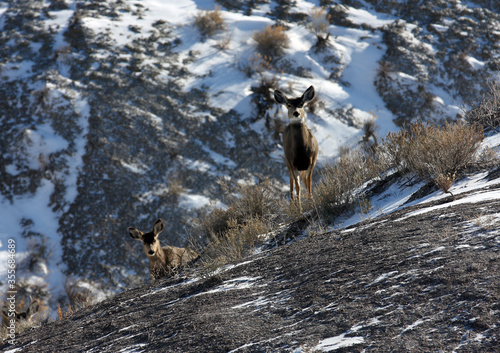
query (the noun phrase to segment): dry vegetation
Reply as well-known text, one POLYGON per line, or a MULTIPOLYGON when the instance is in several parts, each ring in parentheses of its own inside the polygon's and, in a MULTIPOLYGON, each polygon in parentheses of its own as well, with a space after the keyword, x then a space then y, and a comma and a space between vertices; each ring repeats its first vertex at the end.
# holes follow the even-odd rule
POLYGON ((309 31, 315 35, 317 40, 315 44, 315 48, 316 52, 322 51, 327 48, 330 33, 328 28, 330 24, 331 16, 324 7, 314 7, 310 13, 310 21, 306 27, 309 31))
POLYGON ((317 185, 315 191, 315 197, 320 215, 329 222, 333 222, 335 218, 346 212, 350 211, 355 207, 360 205, 360 201, 364 201, 362 196, 358 195, 355 191, 359 188, 367 181, 379 175, 385 169, 382 161, 359 150, 348 150, 341 155, 335 164, 326 166, 321 172, 321 180, 317 185))
MULTIPOLYGON (((257 185, 239 184, 224 184, 227 208, 215 208, 210 214, 199 218, 193 228, 193 234, 201 234, 202 241, 193 244, 201 254, 202 273, 215 279, 219 266, 239 260, 254 252, 256 247, 266 241, 266 235, 273 234, 285 223, 301 220, 311 223, 325 224, 334 222, 337 217, 356 210, 364 213, 370 209, 370 196, 364 194, 363 185, 394 167, 403 175, 434 183, 444 192, 448 192, 456 179, 463 175, 465 171, 481 162, 484 168, 491 166, 493 153, 487 158, 479 149, 484 137, 483 129, 477 124, 467 125, 463 123, 447 124, 441 128, 421 123, 411 124, 408 129, 389 134, 379 145, 374 131, 375 125, 371 121, 365 128, 366 138, 375 140, 370 149, 359 148, 343 151, 336 162, 323 168, 320 172, 320 179, 313 187, 313 201, 306 204, 305 212, 301 212, 273 188, 270 181, 265 181, 257 185)), ((58 314, 60 318, 71 315, 73 311, 92 302, 92 296, 90 292, 68 282, 65 287, 71 303, 65 313, 59 306, 58 314)))
POLYGON ((248 255, 255 247, 261 235, 270 231, 272 221, 276 216, 277 197, 272 190, 269 180, 257 185, 236 184, 236 192, 230 192, 228 183, 223 185, 229 195, 227 199, 228 207, 224 209, 216 208, 211 214, 199 219, 195 227, 195 233, 201 233, 208 242, 206 246, 202 244, 195 244, 203 253, 201 260, 206 270, 212 271, 224 264, 240 259, 248 255))
POLYGON ((195 18, 194 24, 198 29, 204 38, 213 36, 217 32, 226 29, 226 24, 219 7, 216 6, 214 11, 201 11, 195 18))
POLYGON ((275 104, 272 91, 277 87, 280 80, 279 72, 273 67, 270 57, 257 53, 252 57, 250 58, 248 67, 246 69, 248 75, 250 76, 255 73, 258 75, 258 84, 251 87, 253 93, 252 97, 252 101, 257 108, 255 113, 257 118, 266 117, 267 120, 270 120, 268 112, 275 104))
POLYGON ((289 39, 286 33, 285 27, 281 25, 274 26, 269 26, 265 27, 262 31, 254 34, 253 38, 257 44, 256 45, 257 50, 263 57, 267 57, 273 60, 280 57, 284 54, 284 50, 289 47, 289 39))
POLYGON ((463 123, 447 124, 441 128, 429 124, 415 123, 410 125, 408 129, 401 130, 395 133, 389 133, 383 142, 382 152, 389 160, 389 164, 404 173, 410 172, 416 174, 420 179, 431 181, 441 180, 444 178, 453 179, 469 167, 473 166, 478 159, 480 145, 484 138, 483 128, 476 124, 468 125, 463 123))
POLYGON ((500 126, 500 81, 492 81, 490 84, 481 100, 476 103, 472 107, 465 115, 467 120, 472 123, 476 123, 484 126, 486 130, 498 130, 500 126))

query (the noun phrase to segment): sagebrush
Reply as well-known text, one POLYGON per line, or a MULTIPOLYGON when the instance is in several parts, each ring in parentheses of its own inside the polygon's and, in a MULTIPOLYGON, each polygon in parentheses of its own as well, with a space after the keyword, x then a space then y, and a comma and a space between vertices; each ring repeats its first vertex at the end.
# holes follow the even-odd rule
POLYGON ((498 130, 500 126, 500 81, 492 81, 489 85, 481 100, 472 105, 471 109, 465 114, 467 120, 474 124, 479 124, 483 126, 488 130, 498 130))
POLYGON ((216 6, 214 11, 201 11, 195 18, 194 24, 199 30, 203 37, 210 37, 214 35, 218 31, 226 29, 226 24, 219 7, 216 6))
POLYGON ((253 38, 257 44, 256 46, 257 50, 262 56, 266 56, 274 60, 284 54, 284 50, 289 47, 289 39, 286 33, 285 27, 281 25, 274 26, 267 26, 260 32, 254 33, 253 38))
POLYGON ((434 125, 418 122, 410 125, 408 129, 404 129, 394 133, 389 133, 384 140, 382 147, 391 166, 396 168, 404 173, 409 172, 413 173, 422 179, 434 182, 447 176, 457 176, 475 163, 481 143, 484 138, 483 128, 477 124, 468 125, 464 123, 447 124, 441 128, 434 125))
POLYGON ((316 202, 320 215, 328 221, 332 221, 337 217, 363 204, 366 209, 366 203, 363 196, 356 192, 365 182, 379 175, 386 168, 381 160, 372 155, 368 155, 361 150, 353 149, 345 152, 340 156, 335 164, 328 165, 321 170, 321 179, 315 189, 315 196, 316 202))

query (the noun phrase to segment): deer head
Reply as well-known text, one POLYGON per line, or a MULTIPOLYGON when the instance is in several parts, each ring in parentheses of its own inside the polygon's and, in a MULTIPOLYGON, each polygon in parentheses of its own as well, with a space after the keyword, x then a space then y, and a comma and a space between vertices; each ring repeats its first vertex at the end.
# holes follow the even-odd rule
POLYGON ((143 243, 144 251, 149 258, 163 256, 161 245, 158 239, 159 234, 163 231, 164 227, 163 221, 159 218, 154 224, 152 232, 144 233, 137 228, 131 227, 128 229, 130 234, 132 238, 139 240, 143 243))
POLYGON ((294 124, 300 123, 304 123, 306 115, 304 108, 305 108, 306 103, 310 102, 315 96, 315 91, 313 86, 310 86, 303 94, 301 97, 295 98, 288 98, 284 93, 279 90, 275 90, 274 95, 276 102, 280 104, 285 105, 288 111, 288 116, 290 123, 294 124))

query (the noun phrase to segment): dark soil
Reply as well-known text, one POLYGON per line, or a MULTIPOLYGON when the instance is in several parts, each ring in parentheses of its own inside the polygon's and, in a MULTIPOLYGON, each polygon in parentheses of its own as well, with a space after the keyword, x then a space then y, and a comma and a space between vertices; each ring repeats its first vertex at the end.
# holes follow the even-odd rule
POLYGON ((133 351, 184 352, 308 352, 322 349, 341 352, 498 352, 500 348, 499 332, 500 308, 500 236, 494 224, 486 220, 500 210, 500 199, 479 203, 448 206, 440 200, 441 209, 417 214, 424 206, 414 206, 343 230, 307 237, 256 255, 209 278, 202 279, 175 277, 127 291, 91 307, 84 308, 67 318, 25 332, 17 337, 15 346, 2 348, 22 348, 18 352, 49 352, 82 351, 105 352, 133 351), (323 341, 334 336, 337 340, 323 341))

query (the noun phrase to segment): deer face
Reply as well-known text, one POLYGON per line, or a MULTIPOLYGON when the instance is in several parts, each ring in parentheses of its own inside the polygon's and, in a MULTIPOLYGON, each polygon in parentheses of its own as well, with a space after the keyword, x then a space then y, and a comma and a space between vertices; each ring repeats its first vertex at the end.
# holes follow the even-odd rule
POLYGON ((129 232, 132 238, 142 241, 146 255, 149 257, 156 257, 160 251, 162 251, 160 243, 158 239, 159 234, 161 233, 164 227, 163 222, 160 218, 154 223, 153 231, 146 233, 144 233, 136 228, 130 227, 129 232))
POLYGON ((314 87, 310 86, 303 94, 301 97, 295 98, 288 98, 284 93, 279 90, 275 90, 274 95, 276 102, 280 104, 285 105, 288 111, 288 117, 291 123, 301 123, 304 121, 306 114, 304 108, 306 104, 313 99, 315 94, 314 87))

